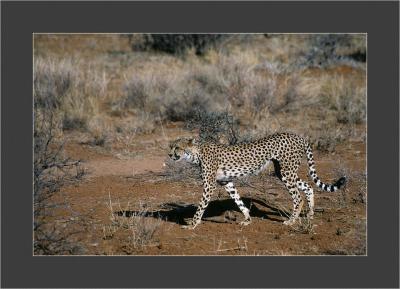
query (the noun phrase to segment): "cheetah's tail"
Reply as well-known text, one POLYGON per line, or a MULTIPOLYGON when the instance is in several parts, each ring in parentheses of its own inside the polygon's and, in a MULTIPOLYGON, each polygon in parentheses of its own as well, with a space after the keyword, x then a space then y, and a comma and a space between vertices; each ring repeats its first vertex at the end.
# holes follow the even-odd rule
POLYGON ((308 163, 310 176, 314 182, 317 186, 325 191, 329 192, 333 192, 339 190, 346 182, 346 177, 344 176, 342 177, 334 183, 332 184, 326 184, 321 181, 318 176, 316 172, 314 158, 313 160, 313 155, 311 147, 309 143, 307 142, 305 147, 308 163))

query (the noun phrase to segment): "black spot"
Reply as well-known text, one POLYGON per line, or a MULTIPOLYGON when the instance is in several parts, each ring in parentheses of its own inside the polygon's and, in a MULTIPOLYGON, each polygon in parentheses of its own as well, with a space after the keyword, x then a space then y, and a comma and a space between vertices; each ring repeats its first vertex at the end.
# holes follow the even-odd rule
POLYGON ((330 192, 334 192, 334 186, 330 186, 330 192))
POLYGON ((323 188, 323 185, 325 185, 321 182, 320 181, 319 187, 322 188, 323 188))

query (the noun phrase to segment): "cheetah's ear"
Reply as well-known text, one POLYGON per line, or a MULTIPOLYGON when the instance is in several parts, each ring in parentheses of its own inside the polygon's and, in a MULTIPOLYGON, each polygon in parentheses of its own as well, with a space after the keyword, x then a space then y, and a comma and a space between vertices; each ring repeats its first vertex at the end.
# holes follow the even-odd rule
POLYGON ((194 138, 189 138, 189 144, 192 145, 197 145, 198 143, 198 141, 194 138))

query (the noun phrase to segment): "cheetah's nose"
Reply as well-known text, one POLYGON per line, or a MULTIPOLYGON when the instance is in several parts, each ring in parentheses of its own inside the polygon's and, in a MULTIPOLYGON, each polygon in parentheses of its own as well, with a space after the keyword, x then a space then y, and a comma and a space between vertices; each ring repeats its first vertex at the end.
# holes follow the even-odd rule
POLYGON ((173 155, 173 154, 169 153, 168 155, 171 159, 173 155))

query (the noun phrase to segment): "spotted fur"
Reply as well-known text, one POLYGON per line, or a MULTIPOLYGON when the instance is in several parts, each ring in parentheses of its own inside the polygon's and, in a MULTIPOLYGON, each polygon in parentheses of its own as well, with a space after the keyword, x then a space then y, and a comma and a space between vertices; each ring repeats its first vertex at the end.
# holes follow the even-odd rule
POLYGON ((316 172, 311 146, 305 139, 297 135, 288 133, 279 133, 253 142, 231 146, 209 143, 198 144, 195 139, 181 138, 171 143, 169 156, 176 161, 184 160, 201 165, 204 191, 199 205, 191 223, 188 228, 194 229, 201 221, 202 216, 211 199, 212 195, 218 184, 224 187, 244 215, 244 221, 240 224, 247 225, 252 221, 248 210, 244 205, 233 182, 238 177, 257 174, 273 162, 279 179, 284 183, 293 200, 293 213, 283 224, 293 224, 300 215, 303 203, 299 190, 304 191, 309 209, 307 216, 312 220, 314 212, 314 196, 313 189, 305 181, 300 179, 297 173, 302 157, 306 153, 309 170, 309 175, 317 186, 323 190, 330 192, 336 191, 345 184, 346 178, 342 177, 333 184, 325 184, 319 178, 316 172))

